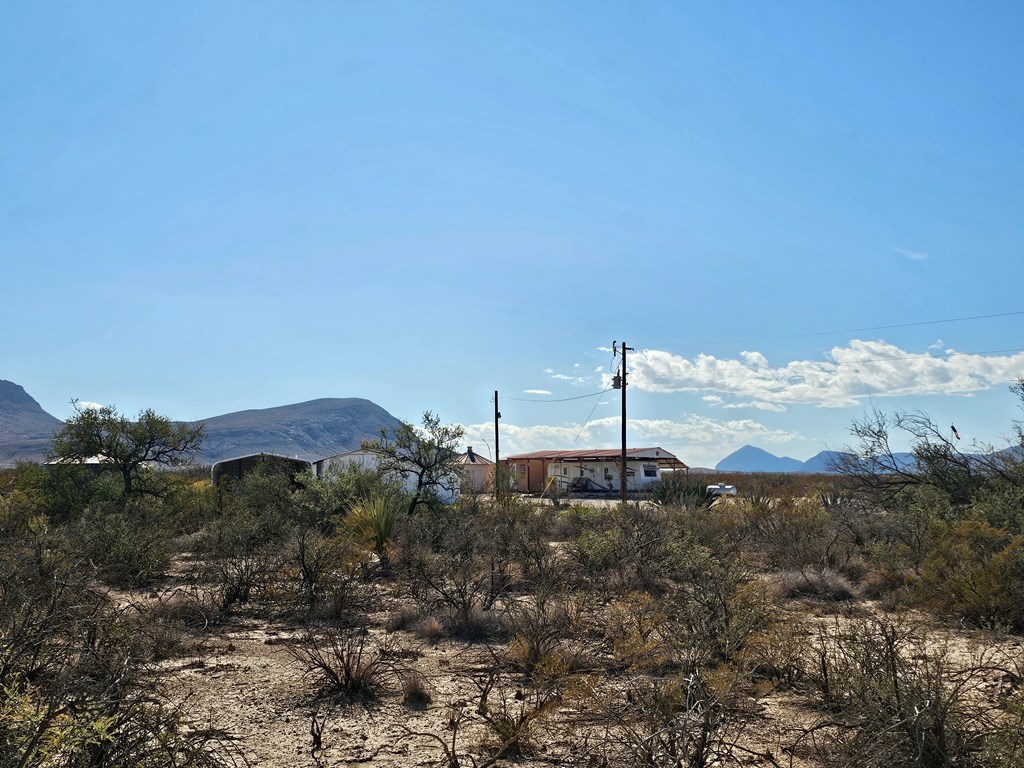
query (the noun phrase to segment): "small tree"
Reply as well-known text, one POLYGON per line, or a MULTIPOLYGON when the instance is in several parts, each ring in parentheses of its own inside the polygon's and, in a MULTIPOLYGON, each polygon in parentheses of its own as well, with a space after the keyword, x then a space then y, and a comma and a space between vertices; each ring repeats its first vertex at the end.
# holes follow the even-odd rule
POLYGON ((362 448, 378 456, 378 468, 382 475, 397 475, 406 480, 415 480, 415 486, 408 510, 411 514, 418 505, 424 502, 428 493, 441 491, 451 494, 458 486, 457 448, 465 433, 461 426, 442 424, 439 417, 428 410, 423 415, 421 428, 405 422, 393 430, 381 429, 380 438, 363 442, 362 448))
POLYGON ((146 470, 151 465, 170 467, 186 464, 198 453, 205 435, 203 424, 175 423, 149 409, 143 410, 134 421, 122 415, 113 407, 86 408, 71 400, 75 413, 54 436, 50 458, 63 463, 79 463, 95 458, 101 462, 101 467, 120 473, 125 497, 137 494, 162 495, 165 490, 162 484, 156 483, 146 470))

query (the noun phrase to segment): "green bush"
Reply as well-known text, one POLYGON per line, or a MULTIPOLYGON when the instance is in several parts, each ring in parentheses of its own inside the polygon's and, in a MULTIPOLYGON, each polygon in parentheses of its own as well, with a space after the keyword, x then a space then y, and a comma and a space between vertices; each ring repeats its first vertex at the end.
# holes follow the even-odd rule
POLYGON ((118 502, 88 507, 62 530, 68 551, 81 562, 91 564, 96 570, 96 575, 107 584, 120 587, 137 587, 150 584, 164 571, 170 560, 171 546, 165 529, 156 514, 158 503, 136 500, 128 506, 118 502), (151 510, 156 520, 147 519, 151 510))
POLYGON ((918 593, 926 604, 942 615, 965 620, 980 627, 1005 627, 1018 631, 1024 630, 1024 603, 1020 600, 1024 587, 1024 535, 1010 535, 983 522, 967 520, 946 528, 922 565, 918 593))

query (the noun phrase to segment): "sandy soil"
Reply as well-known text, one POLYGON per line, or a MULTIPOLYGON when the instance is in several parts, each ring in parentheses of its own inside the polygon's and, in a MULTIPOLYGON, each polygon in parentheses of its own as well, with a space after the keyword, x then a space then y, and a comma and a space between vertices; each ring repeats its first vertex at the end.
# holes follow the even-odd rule
MULTIPOLYGON (((400 679, 390 675, 382 694, 371 700, 335 701, 321 695, 317 680, 286 650, 285 641, 301 634, 288 626, 262 625, 252 620, 240 620, 223 625, 200 656, 173 660, 162 664, 173 700, 186 701, 193 721, 210 725, 232 736, 239 753, 252 765, 278 768, 359 765, 381 768, 443 765, 443 747, 427 733, 451 740, 450 707, 453 703, 472 708, 480 695, 471 678, 486 673, 490 656, 481 648, 450 642, 427 645, 408 636, 406 666, 427 678, 431 702, 424 705, 404 705, 400 679), (314 732, 319 725, 320 748, 314 752, 314 732)), ((478 724, 459 734, 458 751, 463 756, 470 752, 486 756, 487 736, 478 724)), ((517 759, 516 766, 572 764, 570 755, 539 755, 537 760, 517 759)))
MULTIPOLYGON (((240 756, 237 763, 270 768, 314 768, 356 765, 380 768, 446 765, 443 748, 430 733, 450 742, 452 705, 463 706, 470 714, 479 700, 479 691, 472 681, 486 676, 491 658, 484 647, 449 641, 428 645, 406 633, 407 665, 426 677, 432 702, 419 706, 403 706, 401 683, 393 678, 379 697, 370 701, 333 701, 319 694, 317 680, 286 650, 286 641, 300 634, 295 628, 240 618, 220 627, 199 655, 165 662, 161 668, 173 700, 186 701, 193 722, 211 725, 231 736, 240 756), (316 726, 320 726, 320 749, 314 750, 316 726)), ((747 720, 733 729, 744 743, 770 753, 779 763, 796 768, 812 765, 784 750, 815 715, 796 696, 774 695, 763 698, 747 720)), ((573 752, 567 733, 556 730, 543 733, 535 755, 503 759, 496 764, 528 768, 555 765, 599 765, 573 752)), ((458 733, 457 748, 463 767, 486 760, 497 742, 476 719, 458 733)), ((744 761, 751 766, 772 764, 752 754, 744 761)))

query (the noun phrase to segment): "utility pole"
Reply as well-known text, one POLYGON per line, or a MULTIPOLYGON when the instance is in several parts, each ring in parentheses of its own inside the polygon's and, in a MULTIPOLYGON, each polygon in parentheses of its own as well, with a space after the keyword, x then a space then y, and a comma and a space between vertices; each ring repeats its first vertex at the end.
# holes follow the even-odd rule
POLYGON ((499 421, 500 417, 498 391, 494 390, 494 427, 495 431, 494 480, 493 478, 494 486, 495 498, 500 498, 500 484, 504 483, 500 469, 499 436, 499 421))
MULTIPOLYGON (((624 342, 618 348, 622 353, 621 375, 617 374, 613 379, 613 388, 621 388, 621 456, 620 460, 621 466, 620 479, 621 501, 623 505, 627 503, 627 426, 627 405, 626 398, 627 376, 626 361, 627 351, 636 351, 624 342)), ((613 353, 617 353, 617 343, 613 340, 613 353)))

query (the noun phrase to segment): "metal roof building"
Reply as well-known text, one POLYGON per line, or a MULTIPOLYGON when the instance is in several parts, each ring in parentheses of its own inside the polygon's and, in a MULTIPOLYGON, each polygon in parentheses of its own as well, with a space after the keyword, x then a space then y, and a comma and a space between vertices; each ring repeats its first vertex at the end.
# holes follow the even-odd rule
MULTIPOLYGON (((512 455, 502 459, 515 475, 515 489, 524 492, 541 492, 554 484, 561 490, 614 490, 620 488, 621 449, 580 449, 576 450, 548 450, 512 455)), ((627 489, 636 490, 657 480, 662 470, 688 470, 688 466, 671 453, 660 447, 626 449, 627 489)))

